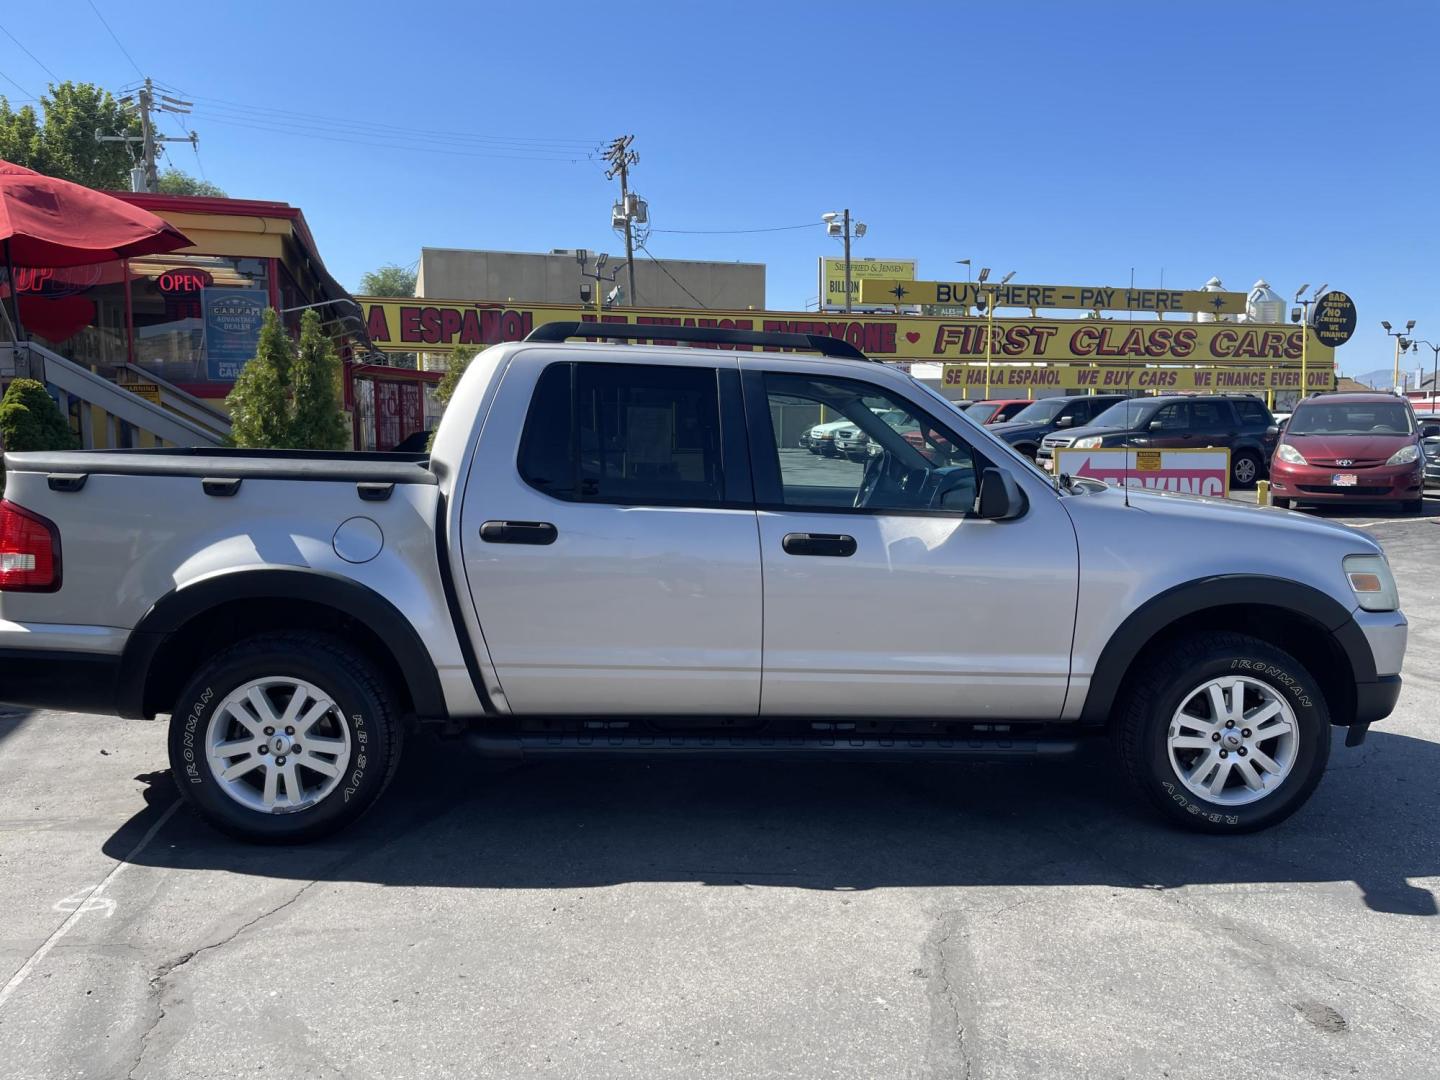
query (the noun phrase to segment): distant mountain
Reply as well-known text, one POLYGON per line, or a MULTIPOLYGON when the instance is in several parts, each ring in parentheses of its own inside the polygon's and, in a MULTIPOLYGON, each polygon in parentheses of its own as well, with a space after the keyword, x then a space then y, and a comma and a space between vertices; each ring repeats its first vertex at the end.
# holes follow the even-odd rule
POLYGON ((1388 390, 1392 388, 1393 382, 1393 367, 1387 367, 1362 373, 1358 373, 1351 376, 1354 380, 1374 388, 1388 390))

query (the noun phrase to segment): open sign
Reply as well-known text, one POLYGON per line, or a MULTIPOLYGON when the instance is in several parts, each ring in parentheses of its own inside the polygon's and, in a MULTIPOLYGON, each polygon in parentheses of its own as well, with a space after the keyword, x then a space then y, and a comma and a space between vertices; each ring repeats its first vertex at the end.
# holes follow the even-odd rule
POLYGON ((214 284, 213 274, 206 270, 197 268, 170 269, 160 274, 156 281, 159 291, 164 294, 184 294, 195 293, 214 284))

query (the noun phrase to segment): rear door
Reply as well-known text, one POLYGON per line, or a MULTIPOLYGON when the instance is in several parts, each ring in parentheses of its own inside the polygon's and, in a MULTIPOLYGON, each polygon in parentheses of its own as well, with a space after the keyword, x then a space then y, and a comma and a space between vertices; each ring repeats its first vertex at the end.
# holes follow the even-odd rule
POLYGON ((988 461, 958 433, 968 425, 938 420, 921 395, 915 399, 863 379, 863 365, 849 365, 846 376, 817 374, 813 368, 781 370, 758 358, 741 360, 757 497, 765 595, 762 715, 1029 719, 1059 717, 1066 689, 1078 578, 1077 546, 1073 526, 1054 494, 1040 484, 1024 517, 1004 523, 973 517, 976 481, 988 461), (849 417, 870 436, 876 451, 863 462, 818 458, 785 445, 771 419, 795 412, 818 414, 820 408, 849 417))
POLYGON ((1228 399, 1197 397, 1190 401, 1191 421, 1194 433, 1193 445, 1200 447, 1233 447, 1239 435, 1239 423, 1228 399))
POLYGON ((761 571, 736 362, 719 354, 706 365, 573 360, 577 351, 524 350, 510 364, 487 419, 464 492, 461 533, 468 588, 504 696, 515 713, 753 715, 758 711, 761 655, 761 571))
POLYGON ((1147 430, 1143 436, 1145 446, 1167 449, 1193 447, 1205 444, 1196 441, 1191 420, 1189 402, 1181 401, 1166 404, 1157 409, 1149 418, 1147 430))

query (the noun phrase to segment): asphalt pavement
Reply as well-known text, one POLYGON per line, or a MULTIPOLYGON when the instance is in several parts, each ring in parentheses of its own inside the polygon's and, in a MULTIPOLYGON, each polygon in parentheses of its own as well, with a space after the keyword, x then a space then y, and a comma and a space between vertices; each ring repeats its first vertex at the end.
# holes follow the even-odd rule
POLYGON ((721 762, 492 764, 434 738, 411 741, 396 785, 362 823, 325 843, 295 848, 248 847, 215 834, 175 801, 160 724, 12 709, 0 723, 0 1077, 646 1077, 1427 1077, 1440 1075, 1440 683, 1440 503, 1418 519, 1364 511, 1331 514, 1380 538, 1395 568, 1412 631, 1399 711, 1352 751, 1337 740, 1330 770, 1310 804, 1285 824, 1254 836, 1211 838, 1174 832, 1132 805, 1100 748, 1071 761, 920 766, 721 762))

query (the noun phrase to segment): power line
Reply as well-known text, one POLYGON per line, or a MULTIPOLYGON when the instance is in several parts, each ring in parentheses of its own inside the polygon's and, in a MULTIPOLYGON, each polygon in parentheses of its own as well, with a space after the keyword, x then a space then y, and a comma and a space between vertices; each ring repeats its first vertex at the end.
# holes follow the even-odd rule
POLYGON ((96 6, 93 0, 86 0, 90 7, 120 50, 143 79, 144 73, 120 40, 104 17, 96 6))
POLYGON ((672 274, 661 261, 654 256, 643 242, 638 242, 637 247, 658 266, 661 271, 702 309, 707 309, 707 305, 697 297, 672 274))
POLYGON ((4 72, 0 70, 0 78, 4 78, 5 80, 13 85, 23 93, 27 95, 24 101, 35 101, 39 99, 34 96, 32 92, 28 90, 4 72))
POLYGON ((3 31, 25 54, 48 74, 54 82, 58 84, 62 81, 58 76, 32 53, 4 26, 0 26, 0 31, 3 31))
POLYGON ((459 131, 417 128, 412 125, 395 124, 369 119, 359 120, 352 117, 338 117, 220 99, 156 83, 160 86, 194 99, 208 111, 250 120, 293 124, 299 126, 351 129, 360 133, 369 133, 379 129, 436 140, 502 144, 508 147, 563 151, 578 148, 590 149, 600 145, 604 140, 591 138, 575 138, 485 135, 459 131))
POLYGON ((706 235, 723 235, 764 233, 805 229, 819 227, 825 223, 817 221, 794 225, 771 227, 736 229, 666 229, 654 228, 652 232, 669 234, 706 235))
POLYGON ((399 131, 393 133, 365 125, 350 126, 237 113, 202 105, 199 116, 208 121, 232 124, 307 136, 321 137, 342 136, 362 139, 370 144, 386 146, 401 142, 412 145, 436 146, 479 153, 505 153, 534 158, 571 161, 596 152, 598 148, 592 145, 578 145, 572 148, 472 141, 468 139, 399 131))
POLYGON ((517 160, 546 161, 555 163, 576 164, 590 155, 577 152, 567 157, 545 156, 533 154, 492 152, 488 151, 454 149, 422 144, 414 145, 403 145, 394 141, 380 141, 350 138, 314 131, 298 130, 232 119, 222 119, 213 115, 206 114, 200 117, 209 123, 233 126, 268 132, 390 150, 406 150, 423 153, 433 153, 472 158, 497 158, 517 160))

